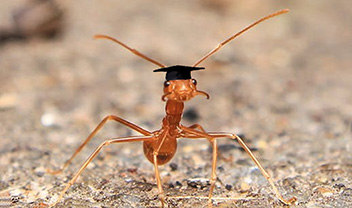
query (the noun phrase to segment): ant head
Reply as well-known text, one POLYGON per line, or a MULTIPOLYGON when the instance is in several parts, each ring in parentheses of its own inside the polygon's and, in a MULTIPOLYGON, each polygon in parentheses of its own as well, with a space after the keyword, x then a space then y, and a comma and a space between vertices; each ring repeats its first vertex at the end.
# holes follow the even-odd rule
POLYGON ((182 102, 188 101, 197 95, 203 95, 207 97, 207 99, 209 99, 209 95, 207 93, 202 91, 198 91, 196 87, 197 83, 198 82, 194 79, 188 79, 184 80, 166 80, 164 83, 164 94, 162 97, 162 101, 171 100, 182 102))
POLYGON ((205 95, 209 99, 209 95, 205 92, 199 91, 196 88, 197 83, 196 80, 191 78, 191 71, 205 69, 202 67, 192 67, 188 66, 174 65, 176 66, 164 67, 153 71, 156 72, 166 72, 166 80, 164 83, 164 94, 162 97, 163 101, 167 100, 165 99, 178 101, 183 102, 189 100, 197 95, 205 95))

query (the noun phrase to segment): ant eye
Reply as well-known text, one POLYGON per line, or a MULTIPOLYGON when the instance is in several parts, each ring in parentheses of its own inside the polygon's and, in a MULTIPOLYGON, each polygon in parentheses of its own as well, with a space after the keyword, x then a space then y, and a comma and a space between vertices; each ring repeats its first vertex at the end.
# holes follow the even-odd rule
POLYGON ((197 81, 194 79, 192 79, 192 83, 195 85, 197 85, 197 81))
POLYGON ((168 87, 170 84, 170 82, 169 81, 165 81, 164 83, 164 87, 168 87))

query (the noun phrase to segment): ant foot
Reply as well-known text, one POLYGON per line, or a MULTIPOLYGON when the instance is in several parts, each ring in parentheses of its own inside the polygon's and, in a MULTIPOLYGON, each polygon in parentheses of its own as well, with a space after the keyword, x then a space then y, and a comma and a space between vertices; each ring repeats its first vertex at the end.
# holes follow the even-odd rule
POLYGON ((297 201, 297 198, 295 197, 293 197, 288 200, 280 200, 286 205, 290 205, 297 201))
POLYGON ((46 169, 46 173, 48 173, 54 175, 58 174, 62 172, 62 169, 55 170, 48 168, 46 169))

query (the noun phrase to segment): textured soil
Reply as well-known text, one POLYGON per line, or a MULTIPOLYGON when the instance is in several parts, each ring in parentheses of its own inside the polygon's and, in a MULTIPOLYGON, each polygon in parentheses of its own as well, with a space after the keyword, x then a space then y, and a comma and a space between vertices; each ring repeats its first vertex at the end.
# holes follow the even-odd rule
MULTIPOLYGON (((34 207, 54 203, 60 192, 89 155, 104 139, 138 134, 120 125, 109 122, 63 173, 56 175, 47 174, 47 168, 58 169, 105 116, 114 114, 150 130, 159 129, 165 104, 161 99, 164 74, 151 72, 158 67, 105 40, 93 40, 94 34, 106 34, 117 38, 130 46, 167 65, 191 65, 223 40, 261 17, 280 9, 289 8, 290 12, 261 24, 235 40, 200 65, 207 69, 191 73, 198 82, 198 88, 211 94, 209 101, 200 96, 186 103, 185 113, 182 124, 200 123, 207 131, 223 131, 240 134, 276 183, 285 198, 296 197, 298 201, 291 207, 352 207, 352 201, 352 19, 352 4, 351 0, 327 1, 241 1, 237 0, 155 1, 89 1, 60 1, 58 7, 63 13, 63 22, 56 37, 44 38, 35 34, 23 39, 0 42, 0 207, 34 207)), ((153 167, 144 157, 141 142, 106 146, 65 195, 57 207, 160 207, 153 167)), ((250 158, 234 140, 222 139, 219 143, 218 177, 213 202, 213 207, 282 207, 270 186, 250 158)), ((207 141, 180 139, 177 153, 171 163, 160 167, 168 207, 206 207, 211 167, 211 147, 207 141)), ((0 11, 0 29, 11 26, 13 11, 27 3, 23 0, 2 0, 0 11)))

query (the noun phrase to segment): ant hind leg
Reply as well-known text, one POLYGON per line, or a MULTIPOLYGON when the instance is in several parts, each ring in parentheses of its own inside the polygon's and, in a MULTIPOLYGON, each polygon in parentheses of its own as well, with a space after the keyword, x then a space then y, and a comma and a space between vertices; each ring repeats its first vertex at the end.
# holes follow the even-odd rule
POLYGON ((235 134, 230 134, 232 139, 236 139, 238 142, 242 147, 248 154, 253 161, 257 166, 261 172, 262 174, 267 180, 273 189, 276 196, 280 201, 286 205, 290 205, 296 201, 297 199, 294 197, 293 197, 288 200, 284 199, 283 197, 276 186, 272 178, 260 163, 251 151, 239 136, 235 134))
POLYGON ((238 142, 241 146, 247 153, 259 169, 261 172, 263 176, 264 176, 271 186, 276 196, 282 203, 286 205, 290 205, 296 201, 297 199, 294 197, 293 197, 288 200, 284 199, 283 197, 276 186, 272 178, 269 174, 260 163, 257 158, 256 158, 252 152, 239 136, 235 134, 229 133, 210 133, 208 134, 216 138, 229 138, 237 140, 238 142))
MULTIPOLYGON (((219 138, 229 138, 237 140, 238 142, 241 146, 247 153, 260 170, 262 174, 267 180, 271 186, 276 196, 282 203, 286 205, 290 205, 296 201, 297 199, 293 197, 287 200, 283 198, 283 197, 276 186, 273 180, 257 159, 252 152, 238 135, 230 133, 206 132, 195 130, 195 128, 199 128, 199 125, 196 124, 189 127, 186 127, 182 126, 182 130, 186 133, 184 133, 185 137, 192 138, 192 139, 201 138, 206 138, 211 142, 216 139, 219 138)), ((215 154, 213 148, 213 169, 216 164, 215 154)), ((209 198, 209 206, 211 206, 211 204, 212 190, 211 191, 210 189, 209 198)), ((214 173, 215 175, 215 170, 212 171, 212 178, 214 173)))

